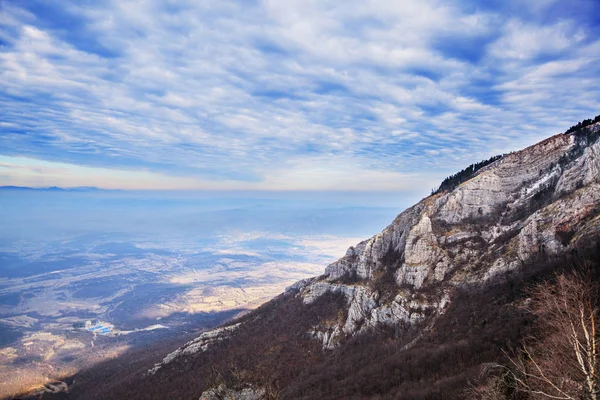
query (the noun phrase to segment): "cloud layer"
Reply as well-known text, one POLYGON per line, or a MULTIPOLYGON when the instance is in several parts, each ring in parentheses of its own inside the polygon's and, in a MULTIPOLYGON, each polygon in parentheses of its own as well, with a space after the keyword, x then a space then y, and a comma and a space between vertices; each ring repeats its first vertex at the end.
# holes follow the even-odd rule
MULTIPOLYGON (((440 178, 477 160, 529 145, 600 111, 600 25, 594 15, 600 14, 600 5, 592 0, 487 2, 485 7, 474 1, 275 1, 66 1, 59 4, 40 0, 0 2, 0 154, 32 163, 70 165, 75 174, 93 170, 100 174, 99 186, 108 185, 112 172, 125 177, 121 187, 139 187, 135 174, 147 174, 155 187, 173 187, 173 178, 182 187, 199 188, 310 189, 427 191, 440 178)), ((0 184, 19 184, 25 174, 14 162, 0 167, 0 184)), ((46 180, 61 184, 60 175, 46 167, 46 180)))

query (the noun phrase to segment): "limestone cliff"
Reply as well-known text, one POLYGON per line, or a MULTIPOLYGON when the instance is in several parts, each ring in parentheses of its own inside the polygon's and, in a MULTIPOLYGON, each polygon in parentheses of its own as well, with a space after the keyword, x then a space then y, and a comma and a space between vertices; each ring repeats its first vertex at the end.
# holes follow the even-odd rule
POLYGON ((381 233, 348 249, 345 256, 327 267, 323 276, 300 282, 287 289, 288 295, 300 296, 307 305, 327 292, 341 293, 345 297, 348 308, 346 320, 334 324, 315 326, 310 335, 323 342, 323 348, 332 348, 348 337, 380 324, 410 326, 442 311, 452 299, 452 293, 458 287, 481 287, 531 268, 540 257, 560 256, 597 236, 600 230, 600 142, 597 138, 600 132, 600 122, 574 132, 557 135, 521 151, 508 154, 478 171, 468 180, 452 190, 427 197, 402 213, 381 233))
MULTIPOLYGON (((600 233, 600 121, 565 134, 557 135, 523 150, 505 155, 467 176, 455 185, 444 184, 444 190, 426 198, 403 212, 380 233, 348 249, 344 257, 326 267, 324 275, 298 282, 287 289, 285 293, 231 325, 207 332, 169 355, 146 374, 145 384, 165 385, 188 384, 180 376, 209 376, 214 365, 219 365, 223 371, 240 368, 233 386, 204 382, 204 398, 261 398, 279 390, 303 393, 294 383, 299 376, 318 378, 309 370, 324 371, 330 364, 342 369, 358 348, 361 334, 391 328, 392 337, 398 338, 415 326, 421 327, 398 341, 400 348, 386 347, 377 354, 384 358, 389 350, 393 356, 387 360, 398 369, 412 358, 403 358, 402 353, 419 344, 419 335, 444 330, 436 325, 441 321, 454 319, 461 304, 477 310, 481 304, 465 302, 465 294, 487 301, 481 289, 501 287, 503 282, 532 273, 543 263, 590 246, 598 246, 600 233), (352 351, 345 352, 343 344, 352 339, 352 351)), ((452 345, 469 347, 464 335, 460 335, 455 344, 439 339, 438 356, 452 345)), ((494 334, 503 328, 493 315, 481 323, 494 325, 489 330, 494 334)), ((327 381, 320 390, 327 392, 332 381, 327 381)), ((510 331, 499 336, 518 338, 510 331)), ((462 375, 464 366, 458 364, 457 369, 462 375)), ((504 310, 502 303, 493 310, 504 310)), ((462 319, 461 326, 472 325, 462 319)), ((491 347, 498 347, 494 337, 491 347)), ((371 352, 379 352, 375 347, 369 347, 371 352)))

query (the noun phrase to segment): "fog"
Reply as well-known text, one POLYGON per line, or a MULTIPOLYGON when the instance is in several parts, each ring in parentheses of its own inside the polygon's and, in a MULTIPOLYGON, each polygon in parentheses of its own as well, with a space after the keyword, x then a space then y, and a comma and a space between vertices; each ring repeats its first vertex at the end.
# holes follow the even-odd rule
POLYGON ((367 237, 380 231, 413 199, 403 199, 400 194, 390 193, 365 194, 361 193, 301 192, 150 192, 89 190, 83 191, 1 190, 0 195, 0 248, 4 251, 14 251, 33 242, 44 243, 62 242, 86 238, 107 236, 114 240, 141 240, 157 242, 164 241, 176 245, 178 238, 188 245, 194 242, 205 243, 218 235, 233 231, 245 231, 279 233, 289 235, 331 235, 351 237, 367 237))

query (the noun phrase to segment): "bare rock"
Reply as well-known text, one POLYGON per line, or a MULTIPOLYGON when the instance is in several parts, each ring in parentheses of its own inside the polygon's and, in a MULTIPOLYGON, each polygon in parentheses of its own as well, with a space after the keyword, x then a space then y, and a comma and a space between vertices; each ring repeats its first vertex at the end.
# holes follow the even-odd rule
POLYGON ((234 330, 235 331, 240 325, 240 323, 233 325, 222 327, 205 332, 199 336, 168 355, 159 363, 155 364, 155 366, 146 373, 153 375, 154 374, 165 365, 170 363, 178 357, 190 355, 205 351, 213 344, 228 338, 234 330))
MULTIPOLYGON (((314 327, 310 334, 323 343, 324 348, 332 348, 348 337, 380 325, 414 325, 444 311, 451 299, 452 287, 480 288, 507 277, 523 268, 529 268, 540 258, 564 254, 584 240, 596 237, 600 231, 600 141, 586 143, 590 135, 560 134, 518 152, 511 153, 476 172, 473 177, 451 191, 428 197, 402 213, 380 233, 348 249, 344 257, 328 266, 324 276, 303 283, 296 292, 307 305, 328 292, 344 294, 347 306, 347 318, 336 325, 314 327), (381 285, 381 278, 392 275, 395 285, 381 285)), ((593 132, 600 130, 600 123, 586 128, 593 132)))
POLYGON ((266 399, 266 393, 265 389, 249 387, 237 390, 228 388, 224 385, 220 385, 216 388, 210 389, 202 393, 202 394, 199 400, 261 400, 266 399))

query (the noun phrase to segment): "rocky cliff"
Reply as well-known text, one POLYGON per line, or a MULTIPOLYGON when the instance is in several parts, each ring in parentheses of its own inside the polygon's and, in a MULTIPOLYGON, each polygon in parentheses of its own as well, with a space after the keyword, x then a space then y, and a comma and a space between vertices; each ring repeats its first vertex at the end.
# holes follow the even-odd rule
MULTIPOLYGON (((525 149, 505 155, 469 174, 460 173, 460 182, 445 181, 442 189, 401 213, 388 227, 373 237, 349 248, 342 258, 326 267, 324 275, 297 282, 276 298, 231 324, 204 334, 169 355, 144 374, 136 374, 137 384, 124 384, 106 391, 114 397, 141 398, 162 398, 166 391, 173 397, 234 398, 395 398, 418 399, 461 398, 459 389, 477 374, 481 363, 499 359, 503 349, 514 348, 529 331, 532 320, 512 305, 520 299, 523 282, 535 278, 541 269, 568 256, 591 248, 600 255, 600 118, 525 149), (145 388, 141 396, 136 387, 145 388)), ((94 398, 81 390, 78 398, 94 398)))
POLYGON ((348 249, 345 256, 327 267, 323 276, 297 283, 286 291, 300 297, 309 304, 326 292, 342 293, 348 305, 347 319, 336 324, 316 326, 310 334, 322 341, 325 348, 332 348, 348 337, 380 325, 411 325, 444 311, 457 287, 479 288, 524 272, 540 258, 558 256, 596 239, 600 230, 600 143, 597 139, 600 132, 600 122, 575 132, 557 135, 523 150, 508 154, 478 171, 468 180, 452 190, 428 197, 403 212, 381 233, 348 249))

